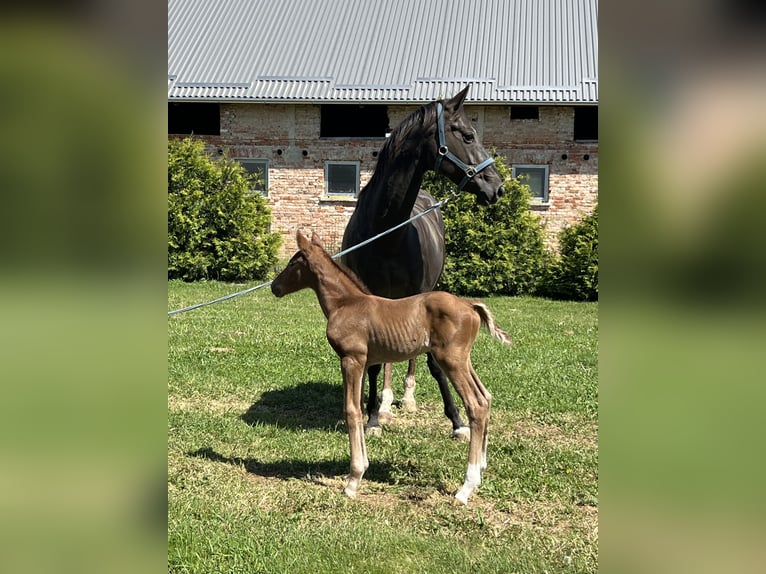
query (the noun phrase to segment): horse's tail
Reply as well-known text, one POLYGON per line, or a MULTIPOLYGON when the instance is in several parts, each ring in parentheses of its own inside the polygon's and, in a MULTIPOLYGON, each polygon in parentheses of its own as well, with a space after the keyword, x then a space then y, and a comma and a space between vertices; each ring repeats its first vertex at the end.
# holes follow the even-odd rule
POLYGON ((491 335, 502 343, 508 345, 512 345, 512 340, 510 336, 496 324, 493 316, 488 307, 482 302, 475 301, 470 303, 473 308, 479 315, 482 323, 487 329, 491 335))

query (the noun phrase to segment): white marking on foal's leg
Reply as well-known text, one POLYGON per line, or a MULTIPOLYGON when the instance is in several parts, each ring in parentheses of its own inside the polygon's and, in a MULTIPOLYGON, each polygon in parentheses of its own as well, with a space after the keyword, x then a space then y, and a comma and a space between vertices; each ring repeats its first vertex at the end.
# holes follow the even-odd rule
POLYGON ((354 431, 349 433, 349 437, 351 449, 351 459, 350 472, 344 492, 349 498, 354 499, 357 495, 363 474, 369 466, 369 461, 367 456, 366 445, 364 438, 364 430, 361 420, 355 427, 354 431))
POLYGON ((481 483, 481 472, 480 465, 469 463, 467 470, 464 484, 455 496, 457 500, 466 505, 469 497, 472 493, 481 483))

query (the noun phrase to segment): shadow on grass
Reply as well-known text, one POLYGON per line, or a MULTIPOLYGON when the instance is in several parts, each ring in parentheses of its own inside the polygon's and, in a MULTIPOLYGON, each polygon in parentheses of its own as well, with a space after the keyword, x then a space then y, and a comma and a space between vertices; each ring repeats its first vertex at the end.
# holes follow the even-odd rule
MULTIPOLYGON (((293 478, 304 479, 312 481, 312 476, 332 477, 337 476, 346 476, 349 471, 349 460, 311 460, 289 459, 273 462, 263 462, 253 458, 229 457, 222 455, 211 448, 207 447, 187 453, 189 456, 201 458, 216 462, 238 466, 243 466, 249 473, 263 477, 283 479, 284 480, 293 478)), ((365 474, 363 479, 385 483, 395 483, 393 476, 394 467, 389 463, 384 461, 371 461, 369 467, 365 474)), ((410 473, 417 470, 413 468, 409 468, 410 473)))
POLYGON ((251 426, 266 424, 294 429, 316 429, 345 431, 343 424, 343 390, 341 385, 312 381, 292 387, 265 392, 257 402, 253 403, 240 419, 251 426))

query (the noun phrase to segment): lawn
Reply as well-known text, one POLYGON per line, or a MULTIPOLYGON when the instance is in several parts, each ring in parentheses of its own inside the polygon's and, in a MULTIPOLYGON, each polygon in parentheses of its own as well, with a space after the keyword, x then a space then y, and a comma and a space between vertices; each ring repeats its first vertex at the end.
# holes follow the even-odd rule
MULTIPOLYGON (((597 572, 598 536, 597 304, 559 302, 530 298, 492 297, 484 299, 514 342, 506 348, 482 331, 471 355, 477 372, 493 395, 487 469, 467 508, 454 504, 453 497, 465 478, 468 443, 452 440, 437 388, 423 360, 418 361, 417 413, 399 411, 381 436, 366 439, 370 465, 355 501, 347 500, 342 491, 349 464, 348 440, 343 421, 340 363, 324 337, 325 320, 311 291, 300 292, 278 300, 266 289, 225 302, 168 318, 168 572, 326 573, 597 572)), ((221 296, 242 288, 231 284, 169 282, 168 306, 170 310, 221 296)), ((406 364, 395 366, 395 395, 399 398, 406 364)))

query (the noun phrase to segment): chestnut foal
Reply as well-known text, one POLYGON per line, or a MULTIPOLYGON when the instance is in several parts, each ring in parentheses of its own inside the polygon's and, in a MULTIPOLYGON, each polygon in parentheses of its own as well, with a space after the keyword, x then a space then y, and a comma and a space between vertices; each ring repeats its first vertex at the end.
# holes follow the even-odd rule
POLYGON ((345 494, 351 498, 356 496, 363 475, 369 464, 366 449, 361 406, 363 379, 367 366, 389 362, 401 362, 429 351, 458 392, 465 406, 471 430, 467 471, 464 484, 454 497, 464 505, 481 481, 481 471, 487 467, 487 427, 491 404, 491 394, 483 385, 473 368, 470 359, 470 352, 482 323, 498 341, 510 345, 510 336, 496 325, 490 311, 483 303, 467 301, 445 292, 429 292, 400 299, 388 299, 372 295, 354 274, 338 265, 324 249, 318 236, 314 233, 310 241, 298 231, 297 240, 299 250, 272 283, 272 293, 278 297, 306 288, 314 289, 327 320, 326 338, 340 358, 344 385, 344 410, 350 444, 351 465, 345 494))

